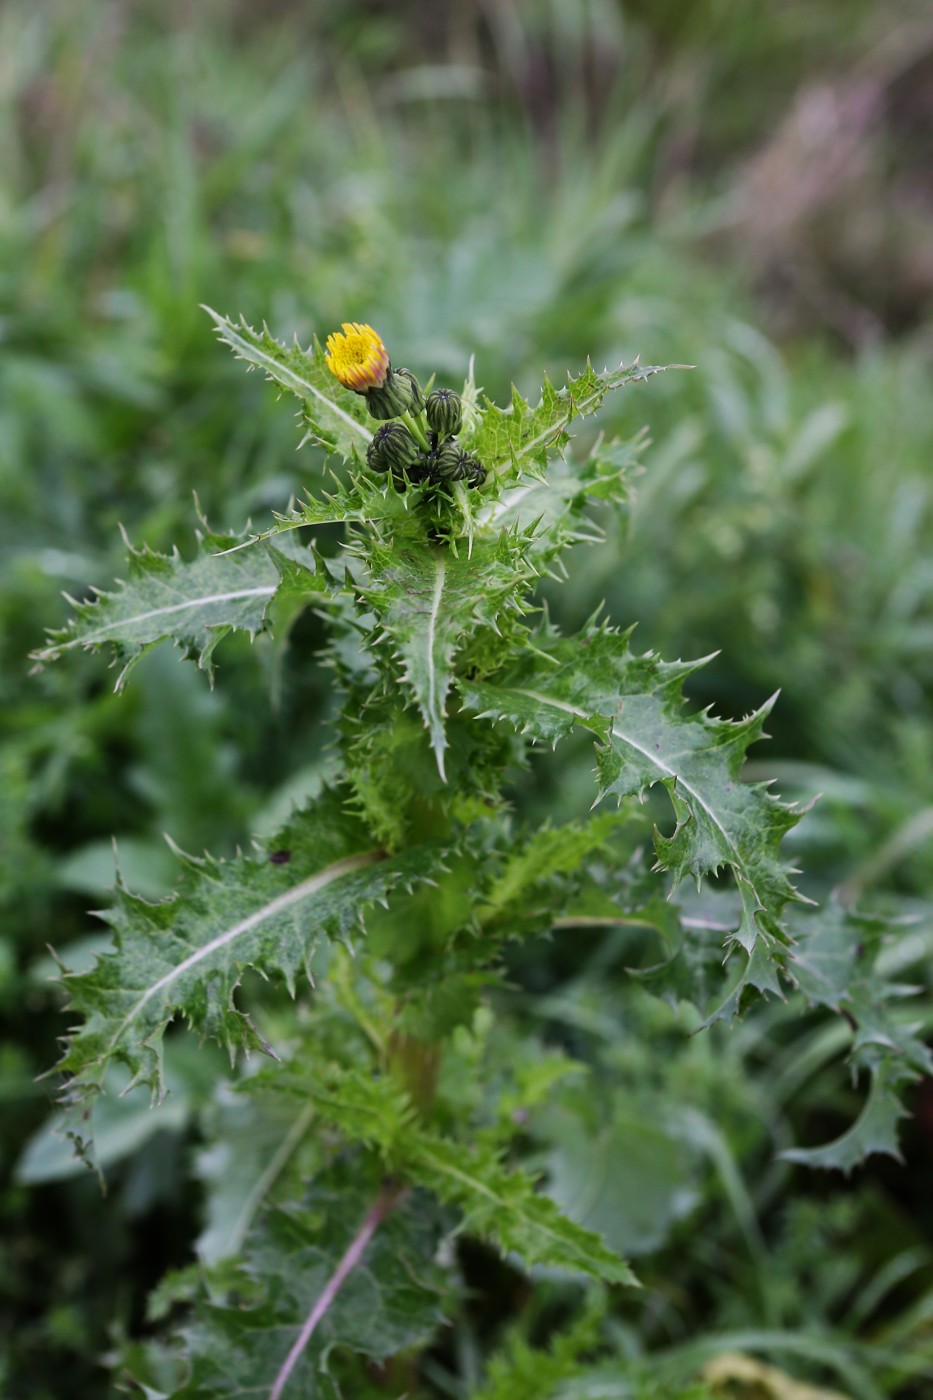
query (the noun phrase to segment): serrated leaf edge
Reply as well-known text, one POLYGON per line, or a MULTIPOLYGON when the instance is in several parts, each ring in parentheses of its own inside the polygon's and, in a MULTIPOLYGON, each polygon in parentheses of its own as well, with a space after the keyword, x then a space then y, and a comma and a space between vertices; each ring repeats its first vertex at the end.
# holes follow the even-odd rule
MULTIPOLYGON (((243 338, 235 324, 205 304, 201 304, 202 309, 213 319, 218 337, 230 346, 239 358, 264 370, 269 378, 275 382, 288 381, 288 387, 300 398, 314 397, 324 404, 367 442, 371 436, 365 428, 313 385, 243 338)), ((241 315, 239 324, 252 335, 257 334, 241 315)), ((264 322, 263 330, 266 335, 272 336, 264 322)))

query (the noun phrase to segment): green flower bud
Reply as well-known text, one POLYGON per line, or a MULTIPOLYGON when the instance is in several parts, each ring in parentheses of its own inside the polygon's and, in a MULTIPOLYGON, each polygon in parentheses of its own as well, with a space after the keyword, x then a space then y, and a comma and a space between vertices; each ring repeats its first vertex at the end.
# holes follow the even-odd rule
POLYGON ((442 439, 455 436, 461 430, 462 420, 462 403, 459 395, 448 389, 439 389, 432 392, 426 400, 425 409, 429 427, 442 439))
POLYGON ((399 380, 405 381, 410 385, 411 395, 408 411, 416 416, 425 409, 425 400, 423 392, 417 379, 411 371, 405 368, 401 368, 394 372, 399 380))
POLYGON ((485 481, 488 475, 487 470, 477 459, 471 456, 467 456, 466 460, 467 470, 466 478, 468 487, 475 488, 481 486, 485 481))
POLYGON ((403 423, 387 422, 377 429, 367 450, 367 463, 371 470, 378 472, 392 471, 397 472, 416 467, 421 463, 422 455, 418 445, 403 423))
POLYGON ((468 473, 468 464, 470 460, 460 447, 452 441, 447 441, 432 452, 428 460, 431 475, 434 480, 444 482, 464 479, 468 473))
POLYGON ((390 367, 381 386, 370 389, 365 392, 366 403, 371 416, 381 421, 400 417, 409 410, 415 413, 420 412, 424 402, 422 391, 412 373, 405 369, 395 370, 390 367))

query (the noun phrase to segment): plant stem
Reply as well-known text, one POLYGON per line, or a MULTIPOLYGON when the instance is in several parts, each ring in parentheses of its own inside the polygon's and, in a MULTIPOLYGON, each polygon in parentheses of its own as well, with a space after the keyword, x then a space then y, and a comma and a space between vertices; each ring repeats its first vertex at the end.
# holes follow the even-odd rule
POLYGON ((416 417, 407 411, 401 416, 402 420, 425 451, 430 451, 430 444, 421 420, 421 414, 416 417))
POLYGON ((269 1395, 269 1400, 279 1400, 290 1375, 318 1325, 326 1314, 344 1283, 361 1259, 372 1237, 382 1222, 407 1193, 408 1188, 390 1181, 383 1183, 374 1203, 312 1308, 297 1338, 279 1371, 269 1395))

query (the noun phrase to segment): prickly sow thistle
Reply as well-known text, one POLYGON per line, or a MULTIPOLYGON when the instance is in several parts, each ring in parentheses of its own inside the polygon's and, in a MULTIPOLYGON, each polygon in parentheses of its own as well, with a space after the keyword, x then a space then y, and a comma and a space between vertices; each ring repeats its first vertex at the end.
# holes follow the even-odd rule
POLYGON ((395 484, 403 490, 407 484, 438 484, 461 480, 471 487, 478 487, 486 480, 486 469, 453 441, 462 428, 462 405, 460 397, 451 389, 437 389, 426 398, 416 377, 409 369, 392 367, 384 342, 370 325, 355 322, 342 324, 342 330, 328 335, 324 362, 341 384, 364 397, 370 415, 382 423, 367 448, 367 464, 373 472, 392 473, 395 484))
MULTIPOLYGON (((630 443, 561 455, 573 421, 596 413, 607 394, 661 370, 635 365, 597 374, 590 365, 530 406, 516 390, 506 411, 486 402, 471 441, 490 463, 506 509, 462 509, 470 460, 458 441, 458 400, 439 389, 420 407, 408 378, 409 409, 374 426, 368 466, 412 484, 424 470, 427 511, 406 510, 366 472, 229 547, 229 536, 200 535, 195 559, 136 550, 128 581, 76 607, 76 619, 36 659, 110 645, 127 673, 158 641, 171 639, 205 668, 227 632, 260 633, 270 611, 288 627, 300 609, 320 610, 334 625, 329 655, 340 681, 329 781, 246 854, 183 860, 177 893, 156 906, 120 887, 108 922, 118 937, 94 969, 69 978, 69 1000, 84 1020, 68 1034, 60 1125, 90 1155, 94 1103, 117 1066, 161 1098, 164 1036, 178 1017, 228 1051, 266 1049, 275 1068, 220 1081, 224 1112, 207 1115, 210 1150, 228 1159, 243 1146, 244 1124, 289 1122, 289 1168, 272 1184, 262 1137, 245 1165, 259 1183, 231 1229, 199 1242, 198 1280, 176 1275, 158 1295, 190 1298, 190 1316, 172 1339, 133 1340, 120 1358, 151 1397, 153 1373, 190 1377, 172 1395, 231 1396, 231 1366, 239 1395, 271 1400, 316 1395, 330 1349, 339 1346, 349 1395, 368 1390, 371 1363, 400 1353, 411 1368, 464 1296, 451 1241, 461 1232, 527 1270, 529 1289, 556 1272, 597 1284, 594 1330, 607 1305, 604 1289, 634 1281, 616 1250, 540 1188, 521 1126, 549 1084, 561 1090, 588 1065, 549 1054, 547 1081, 525 1071, 542 1057, 541 1037, 520 1040, 517 1017, 536 1011, 509 982, 507 947, 593 922, 645 929, 625 944, 635 968, 651 963, 653 996, 693 1008, 680 1028, 731 1019, 748 999, 800 981, 813 1013, 853 1000, 849 977, 799 977, 826 946, 866 945, 858 971, 859 1024, 884 1026, 894 992, 873 960, 890 939, 883 922, 841 908, 785 914, 797 899, 780 843, 799 818, 762 784, 738 780, 747 748, 760 739, 769 703, 740 723, 684 707, 681 688, 696 666, 632 652, 630 634, 594 617, 573 637, 539 613, 531 589, 573 543, 595 539, 588 506, 625 502, 630 443), (621 812, 527 827, 512 819, 516 773, 539 751, 587 730, 595 742, 599 796, 622 802, 621 812), (674 834, 654 833, 657 866, 669 879, 663 927, 677 954, 657 964, 653 904, 635 798, 667 793, 674 834), (300 974, 319 972, 315 994, 262 1006, 276 1049, 235 1001, 246 967, 299 996, 300 974), (291 533, 325 521, 347 526, 345 568, 291 533), (679 884, 731 869, 731 889, 692 894, 682 913, 679 884), (710 933, 719 928, 731 963, 717 984, 710 933), (233 1293, 256 1306, 217 1305, 233 1293)), ((305 428, 352 466, 369 437, 336 385, 321 385, 320 356, 215 316, 225 343, 301 401, 305 428)), ((849 1171, 868 1148, 896 1155, 897 1091, 933 1069, 926 1044, 901 1023, 894 1037, 874 1035, 866 1068, 889 1107, 824 1147, 789 1149, 786 1158, 849 1171)), ((394 392, 388 354, 372 328, 350 323, 327 344, 331 369, 357 393, 394 392)), ((230 1201, 223 1173, 201 1173, 214 1219, 230 1201)), ((575 1333, 573 1356, 602 1342, 593 1330, 575 1333)), ((608 1081, 615 1063, 612 1046, 591 1071, 608 1081)))

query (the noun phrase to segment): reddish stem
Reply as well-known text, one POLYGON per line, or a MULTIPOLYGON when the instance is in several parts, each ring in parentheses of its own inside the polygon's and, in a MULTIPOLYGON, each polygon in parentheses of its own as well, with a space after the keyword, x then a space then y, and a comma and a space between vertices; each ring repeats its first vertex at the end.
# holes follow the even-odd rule
POLYGON ((279 1400, 290 1375, 318 1325, 326 1314, 347 1278, 359 1262, 378 1227, 407 1193, 407 1188, 386 1181, 381 1188, 375 1201, 315 1303, 276 1378, 269 1395, 269 1400, 279 1400))

